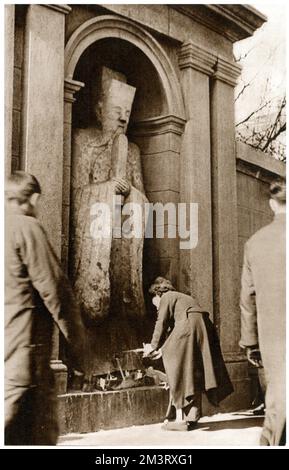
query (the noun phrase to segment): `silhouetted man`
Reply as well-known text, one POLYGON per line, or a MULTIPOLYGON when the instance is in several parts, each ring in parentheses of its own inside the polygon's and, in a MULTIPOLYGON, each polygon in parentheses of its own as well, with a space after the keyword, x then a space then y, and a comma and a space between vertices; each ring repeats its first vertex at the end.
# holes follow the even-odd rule
POLYGON ((247 357, 253 364, 258 365, 260 359, 257 354, 256 348, 260 350, 267 383, 266 396, 266 411, 264 424, 260 442, 261 445, 285 445, 286 401, 285 391, 286 333, 286 250, 286 179, 280 179, 270 185, 270 206, 274 213, 274 219, 272 223, 262 228, 248 240, 245 246, 240 305, 241 309, 241 335, 240 346, 247 349, 247 357))

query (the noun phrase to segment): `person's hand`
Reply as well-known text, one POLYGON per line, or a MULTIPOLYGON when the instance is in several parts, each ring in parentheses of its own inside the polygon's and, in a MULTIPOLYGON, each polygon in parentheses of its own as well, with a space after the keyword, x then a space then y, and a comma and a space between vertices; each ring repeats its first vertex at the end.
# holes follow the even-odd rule
POLYGON ((258 368, 262 367, 262 361, 261 357, 260 350, 255 348, 247 348, 246 351, 247 359, 253 366, 258 368))
POLYGON ((123 178, 119 178, 115 177, 111 179, 113 180, 115 184, 115 188, 116 194, 121 194, 119 195, 127 196, 130 192, 130 184, 123 178))
POLYGON ((162 356, 162 350, 160 349, 153 351, 149 354, 149 359, 156 360, 160 359, 162 356))
POLYGON ((146 343, 148 344, 143 344, 143 357, 148 357, 154 350, 151 345, 150 343, 146 343))

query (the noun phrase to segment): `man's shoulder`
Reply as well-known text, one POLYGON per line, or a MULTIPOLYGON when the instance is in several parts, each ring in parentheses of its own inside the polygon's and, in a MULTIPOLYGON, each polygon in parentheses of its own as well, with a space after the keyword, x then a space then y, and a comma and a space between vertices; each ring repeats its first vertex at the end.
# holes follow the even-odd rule
POLYGON ((34 217, 29 215, 10 212, 7 212, 6 216, 6 220, 8 224, 18 225, 23 226, 31 226, 40 225, 39 221, 34 217))
POLYGON ((270 238, 274 231, 274 225, 273 220, 272 222, 268 224, 260 229, 253 235, 252 235, 246 243, 246 246, 249 248, 253 247, 258 246, 270 238))
POLYGON ((20 246, 24 244, 29 240, 37 240, 42 239, 45 234, 44 230, 42 226, 38 220, 34 217, 22 214, 10 214, 6 216, 5 225, 5 243, 7 243, 7 246, 12 243, 20 246))
POLYGON ((18 214, 20 215, 16 215, 9 217, 8 221, 8 225, 10 223, 11 227, 13 227, 20 232, 20 230, 23 234, 30 233, 36 233, 43 232, 44 230, 39 220, 32 216, 26 215, 22 215, 18 214))

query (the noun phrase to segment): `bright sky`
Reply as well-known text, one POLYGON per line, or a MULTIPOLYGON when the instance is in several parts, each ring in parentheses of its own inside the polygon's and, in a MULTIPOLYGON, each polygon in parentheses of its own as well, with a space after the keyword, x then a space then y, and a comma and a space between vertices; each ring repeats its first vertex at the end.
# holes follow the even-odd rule
MULTIPOLYGON (((268 21, 255 33, 253 37, 241 41, 234 46, 235 57, 243 55, 252 48, 253 49, 243 62, 243 67, 242 78, 246 82, 254 78, 251 86, 247 88, 241 99, 236 102, 236 122, 247 116, 259 103, 266 88, 266 83, 268 78, 267 92, 270 96, 279 97, 283 95, 286 88, 286 9, 285 1, 268 2, 249 3, 252 6, 268 17, 268 21)), ((240 91, 242 85, 242 81, 237 88, 236 93, 240 91)))

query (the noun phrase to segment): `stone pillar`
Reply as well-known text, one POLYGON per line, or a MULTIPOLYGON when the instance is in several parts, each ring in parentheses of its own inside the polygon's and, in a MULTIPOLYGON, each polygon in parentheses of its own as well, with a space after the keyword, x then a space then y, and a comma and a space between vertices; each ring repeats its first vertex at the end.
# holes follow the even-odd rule
MULTIPOLYGON (((65 5, 39 5, 33 4, 28 6, 26 21, 24 61, 24 85, 23 146, 22 151, 25 170, 35 175, 38 179, 41 185, 43 193, 40 211, 40 219, 46 230, 56 254, 61 256, 62 206, 63 159, 63 100, 65 15, 72 9, 65 5)), ((67 368, 59 358, 59 330, 55 328, 54 334, 51 366, 55 373, 57 392, 62 393, 66 392, 67 376, 67 368)))
POLYGON ((40 214, 40 219, 44 226, 58 256, 60 256, 61 248, 62 201, 63 151, 63 91, 64 69, 64 47, 65 15, 72 9, 64 5, 41 5, 33 4, 28 6, 26 22, 24 62, 24 94, 23 133, 23 158, 25 170, 35 175, 39 180, 43 191, 43 195, 40 214))
POLYGON ((244 354, 240 352, 238 344, 240 333, 239 285, 238 249, 236 161, 235 148, 234 92, 234 87, 241 68, 237 65, 229 62, 221 57, 218 58, 211 84, 211 146, 212 168, 212 199, 213 209, 212 213, 213 227, 213 281, 214 303, 214 319, 218 328, 222 351, 234 386, 234 392, 223 404, 226 410, 246 408, 250 405, 250 381, 248 377, 248 366, 244 354))
POLYGON ((225 401, 221 408, 227 411, 248 406, 250 398, 247 365, 244 356, 239 349, 238 343, 240 332, 238 265, 237 209, 235 147, 234 106, 234 86, 240 71, 239 66, 190 42, 183 44, 179 54, 179 63, 182 87, 187 116, 187 122, 182 143, 180 185, 181 202, 197 202, 199 206, 199 239, 197 247, 189 251, 180 251, 180 268, 181 289, 190 291, 198 297, 203 307, 209 310, 219 333, 222 349, 235 390, 234 394, 225 401))
POLYGON ((181 154, 180 189, 180 201, 187 203, 193 202, 198 204, 198 243, 196 247, 190 250, 180 250, 180 286, 182 291, 195 294, 204 309, 213 314, 212 257, 211 195, 210 126, 210 100, 209 77, 213 72, 213 67, 216 62, 216 57, 209 52, 190 42, 183 44, 179 53, 179 65, 181 72, 181 82, 187 121, 182 141, 181 154))
MULTIPOLYGON (((64 107, 63 142, 63 171, 62 194, 62 221, 61 244, 61 261, 63 269, 66 273, 68 264, 69 234, 70 191, 71 157, 71 132, 72 110, 72 105, 75 100, 74 97, 74 93, 80 89, 85 84, 71 80, 64 80, 64 107)), ((67 390, 67 368, 59 358, 61 357, 61 345, 60 336, 58 328, 55 327, 53 341, 53 358, 51 361, 51 366, 54 371, 56 379, 56 387, 59 394, 64 394, 67 390)))
POLYGON ((68 262, 69 236, 70 199, 71 168, 71 146, 72 124, 72 106, 75 101, 74 95, 78 91, 85 85, 83 83, 70 79, 64 79, 64 123, 63 146, 63 182, 62 205, 62 233, 61 254, 61 258, 63 269, 67 272, 68 262))
POLYGON ((213 250, 214 272, 213 280, 214 292, 215 320, 219 330, 222 349, 225 354, 234 354, 239 350, 238 343, 240 332, 240 323, 238 281, 239 274, 238 269, 238 247, 237 214, 236 168, 235 147, 234 91, 235 84, 240 72, 240 67, 219 57, 212 80, 211 95, 211 139, 212 173, 213 228, 213 250))
POLYGON ((11 173, 12 157, 12 120, 13 98, 13 78, 14 56, 14 38, 15 16, 15 5, 5 5, 5 61, 4 65, 5 73, 5 86, 4 84, 5 92, 5 174, 8 175, 11 173))

